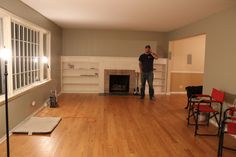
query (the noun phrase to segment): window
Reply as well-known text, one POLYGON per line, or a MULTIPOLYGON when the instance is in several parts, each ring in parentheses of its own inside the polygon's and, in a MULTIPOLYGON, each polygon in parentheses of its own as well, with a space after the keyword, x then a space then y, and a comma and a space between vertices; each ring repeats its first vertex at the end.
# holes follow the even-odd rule
MULTIPOLYGON (((10 97, 25 91, 31 88, 39 85, 50 80, 50 32, 44 29, 14 15, 0 8, 0 50, 4 47, 11 50, 11 54, 12 56, 8 62, 8 89, 10 97)), ((3 98, 3 95, 5 91, 4 87, 5 83, 4 72, 5 72, 4 67, 5 62, 0 59, 0 102, 3 98)))
POLYGON ((19 89, 32 84, 38 81, 40 81, 40 74, 39 57, 40 59, 39 50, 39 31, 24 26, 15 22, 11 22, 12 50, 12 62, 13 88, 14 90, 19 89))
MULTIPOLYGON (((4 81, 5 83, 4 78, 4 61, 0 59, 0 95, 4 94, 5 89, 4 86, 4 81)), ((3 47, 3 22, 1 17, 0 19, 0 49, 4 48, 3 47)))
POLYGON ((45 65, 44 63, 43 70, 43 79, 45 80, 50 79, 50 71, 49 64, 50 64, 47 59, 48 58, 50 58, 50 46, 49 48, 50 42, 50 37, 49 33, 44 33, 43 36, 43 54, 45 65))

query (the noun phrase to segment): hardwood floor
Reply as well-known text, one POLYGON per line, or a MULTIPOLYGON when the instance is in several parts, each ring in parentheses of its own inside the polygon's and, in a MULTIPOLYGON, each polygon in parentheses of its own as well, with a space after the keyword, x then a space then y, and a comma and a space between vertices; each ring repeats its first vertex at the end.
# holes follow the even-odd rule
MULTIPOLYGON (((216 157, 218 141, 218 137, 194 137, 194 126, 188 127, 186 121, 187 112, 184 108, 186 101, 186 97, 181 95, 163 96, 158 96, 157 101, 142 100, 134 96, 103 96, 87 94, 63 94, 59 99, 60 108, 44 108, 37 116, 59 116, 63 119, 51 135, 35 135, 31 136, 23 135, 14 135, 10 137, 11 147, 11 153, 12 157, 174 157, 198 157, 202 156, 211 157, 216 157)), ((224 157, 231 157, 236 156, 236 152, 224 150, 224 157)), ((236 146, 236 140, 230 137, 226 137, 227 144, 236 146)), ((0 156, 5 156, 5 144, 0 144, 0 156)))

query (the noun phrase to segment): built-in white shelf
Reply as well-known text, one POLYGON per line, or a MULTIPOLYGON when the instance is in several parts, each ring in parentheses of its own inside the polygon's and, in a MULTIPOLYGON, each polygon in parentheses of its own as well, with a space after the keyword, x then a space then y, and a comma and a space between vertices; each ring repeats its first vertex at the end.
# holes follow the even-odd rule
POLYGON ((61 64, 62 68, 62 91, 65 93, 90 93, 88 92, 94 93, 98 92, 99 88, 99 64, 98 62, 88 61, 78 61, 62 60, 61 64))
MULTIPOLYGON (((139 68, 139 64, 138 57, 113 57, 91 56, 61 56, 61 87, 63 93, 104 93, 104 72, 106 69, 117 70, 134 70, 137 74, 138 79, 139 68)), ((167 72, 167 59, 163 58, 154 61, 154 78, 153 82, 155 94, 166 94, 167 72)), ((140 86, 140 77, 138 81, 134 79, 136 86, 140 86)), ((145 92, 148 94, 148 84, 145 92)))
MULTIPOLYGON (((167 59, 163 59, 159 60, 155 60, 154 63, 154 69, 153 74, 154 72, 153 87, 156 95, 157 94, 166 94, 167 90, 167 59)), ((147 85, 146 83, 145 92, 147 95, 149 91, 148 87, 148 84, 147 85)), ((141 81, 140 83, 140 89, 141 87, 141 81)))

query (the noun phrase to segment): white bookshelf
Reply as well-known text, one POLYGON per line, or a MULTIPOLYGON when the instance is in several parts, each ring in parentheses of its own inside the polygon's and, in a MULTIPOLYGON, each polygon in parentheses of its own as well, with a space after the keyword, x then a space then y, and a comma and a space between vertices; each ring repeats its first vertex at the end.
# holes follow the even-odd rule
POLYGON ((62 89, 63 93, 97 93, 99 89, 99 62, 87 61, 78 61, 62 60, 62 89))
MULTIPOLYGON (((157 94, 166 94, 167 90, 167 59, 159 59, 154 61, 154 69, 153 74, 154 72, 153 87, 156 95, 157 94)), ((145 93, 148 94, 149 94, 149 91, 148 84, 146 84, 145 93)), ((140 86, 141 88, 141 83, 140 86)))

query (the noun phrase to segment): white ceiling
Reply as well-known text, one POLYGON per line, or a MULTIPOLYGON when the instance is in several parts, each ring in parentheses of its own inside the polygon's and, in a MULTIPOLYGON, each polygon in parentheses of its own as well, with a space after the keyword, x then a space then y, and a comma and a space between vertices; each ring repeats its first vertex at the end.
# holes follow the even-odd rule
POLYGON ((236 0, 145 0, 75 0, 21 0, 25 3, 59 25, 64 28, 81 28, 104 29, 112 29, 133 30, 154 31, 167 32, 197 21, 217 12, 231 7, 236 4, 236 0))

